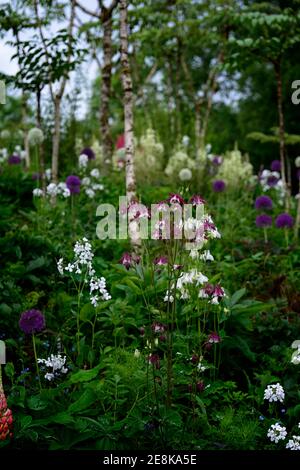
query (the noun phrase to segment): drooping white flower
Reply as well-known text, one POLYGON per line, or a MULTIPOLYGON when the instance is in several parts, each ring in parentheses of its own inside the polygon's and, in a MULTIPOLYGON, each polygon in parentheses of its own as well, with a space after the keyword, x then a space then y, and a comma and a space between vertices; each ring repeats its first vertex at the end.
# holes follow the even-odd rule
POLYGON ((44 194, 43 190, 39 188, 35 188, 34 190, 33 188, 33 196, 38 197, 42 197, 44 194))
POLYGON ((86 168, 88 164, 89 159, 87 155, 83 154, 81 154, 78 159, 79 168, 82 169, 82 168, 86 168))
POLYGON ((278 423, 271 425, 267 433, 267 436, 271 441, 272 442, 278 443, 280 440, 284 440, 286 438, 287 434, 286 427, 282 426, 278 423))
POLYGON ((213 261, 214 259, 213 255, 211 254, 209 250, 205 250, 200 256, 200 259, 204 261, 213 261))
POLYGON ((55 355, 51 354, 51 356, 46 359, 37 359, 38 363, 42 364, 49 369, 45 375, 45 379, 51 381, 55 379, 55 378, 59 378, 62 374, 66 374, 68 371, 68 369, 65 365, 66 361, 66 357, 59 354, 55 355))
POLYGON ((285 393, 283 388, 279 383, 275 383, 277 384, 268 385, 264 392, 264 399, 269 401, 270 402, 283 402, 285 397, 285 393))
POLYGON ((62 275, 64 274, 63 265, 63 258, 60 258, 57 263, 57 268, 60 274, 62 275))
POLYGON ((90 176, 96 178, 97 180, 100 176, 100 173, 98 169, 96 168, 95 168, 91 170, 90 175, 90 176))

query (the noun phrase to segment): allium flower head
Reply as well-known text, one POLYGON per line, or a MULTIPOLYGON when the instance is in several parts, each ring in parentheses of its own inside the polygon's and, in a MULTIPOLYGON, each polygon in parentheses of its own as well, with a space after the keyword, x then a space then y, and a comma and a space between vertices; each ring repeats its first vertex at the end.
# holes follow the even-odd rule
POLYGON ((281 172, 281 162, 278 160, 273 160, 271 164, 271 171, 281 172))
POLYGON ((35 127, 35 128, 30 129, 28 133, 28 141, 30 146, 32 146, 41 145, 44 140, 44 135, 41 129, 35 127))
POLYGON ((273 402, 283 402, 285 397, 285 393, 283 388, 279 383, 275 383, 277 384, 268 385, 264 392, 264 399, 269 401, 270 403, 273 402))
POLYGON ((262 214, 256 217, 256 226, 259 228, 264 228, 272 226, 272 218, 270 215, 264 214, 262 214))
POLYGON ((26 334, 30 334, 37 333, 41 331, 45 328, 45 319, 44 315, 38 310, 32 309, 22 313, 19 321, 19 325, 22 331, 26 334))
POLYGON ((178 175, 180 180, 184 182, 185 181, 190 181, 192 178, 192 171, 188 168, 184 168, 180 170, 179 175, 178 175))
POLYGON ((280 179, 281 178, 279 178, 273 174, 271 174, 271 175, 267 177, 266 184, 270 187, 275 187, 278 183, 280 179))
POLYGON ((224 181, 222 180, 215 180, 213 183, 212 188, 214 192, 219 193, 225 191, 226 187, 226 185, 224 181))
POLYGON ((222 156, 215 155, 214 157, 213 155, 212 161, 211 159, 212 164, 216 166, 220 166, 222 164, 223 160, 222 156))
POLYGON ((292 228, 294 223, 294 220, 292 216, 286 213, 281 213, 276 219, 275 223, 277 228, 292 228))
POLYGON ((273 204, 272 199, 268 196, 264 196, 264 195, 256 198, 255 204, 255 208, 258 210, 261 209, 265 209, 269 210, 272 209, 273 204))
POLYGON ((87 156, 89 160, 94 160, 95 158, 95 154, 93 150, 89 147, 87 147, 83 149, 80 154, 81 155, 83 154, 87 156))
POLYGON ((16 165, 21 163, 21 157, 19 155, 15 154, 11 155, 8 159, 8 164, 11 165, 16 165))
POLYGON ((281 440, 283 440, 286 438, 287 434, 286 428, 278 423, 271 425, 267 433, 267 437, 269 437, 272 443, 273 442, 277 443, 281 440))
POLYGON ((66 182, 67 188, 70 190, 71 194, 77 194, 81 191, 80 190, 81 181, 79 177, 74 175, 71 175, 67 177, 66 182))

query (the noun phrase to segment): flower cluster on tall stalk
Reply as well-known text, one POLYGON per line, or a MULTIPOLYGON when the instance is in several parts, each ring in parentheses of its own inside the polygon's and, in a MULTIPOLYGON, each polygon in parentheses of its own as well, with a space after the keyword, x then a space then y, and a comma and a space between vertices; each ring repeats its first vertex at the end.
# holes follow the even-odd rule
MULTIPOLYGON (((158 371, 165 370, 166 392, 166 407, 171 406, 176 379, 174 372, 174 365, 187 360, 191 367, 189 392, 201 393, 206 387, 203 374, 206 369, 210 370, 212 379, 215 379, 220 363, 220 344, 222 340, 219 323, 225 319, 221 301, 226 294, 224 289, 217 280, 219 276, 212 276, 209 264, 215 260, 209 249, 211 241, 221 236, 211 217, 206 210, 206 203, 201 196, 195 195, 187 202, 180 194, 171 194, 167 201, 161 201, 157 206, 161 212, 170 210, 171 220, 169 226, 163 218, 152 224, 151 240, 144 240, 139 253, 125 253, 119 262, 128 270, 135 270, 141 284, 141 290, 148 313, 148 324, 143 327, 141 334, 146 354, 147 371, 151 367, 154 378, 154 387, 157 391, 157 381, 163 380, 162 376, 158 379, 158 371), (178 337, 185 328, 187 340, 183 352, 178 345, 178 337), (153 296, 149 297, 143 286, 146 282, 150 282, 153 296), (162 293, 163 284, 167 289, 162 293)), ((150 217, 150 210, 139 213, 136 219, 138 225, 139 218, 150 217)))
POLYGON ((62 276, 68 275, 72 280, 77 292, 77 310, 76 314, 77 332, 77 353, 80 354, 80 310, 84 297, 88 296, 91 304, 95 309, 94 321, 92 324, 92 349, 94 344, 94 340, 96 317, 96 308, 101 301, 106 301, 112 299, 106 288, 106 279, 103 277, 97 277, 96 272, 93 266, 93 261, 94 255, 91 244, 85 236, 83 239, 76 242, 73 249, 74 257, 73 261, 64 266, 64 259, 60 258, 57 263, 57 267, 60 274, 62 276))

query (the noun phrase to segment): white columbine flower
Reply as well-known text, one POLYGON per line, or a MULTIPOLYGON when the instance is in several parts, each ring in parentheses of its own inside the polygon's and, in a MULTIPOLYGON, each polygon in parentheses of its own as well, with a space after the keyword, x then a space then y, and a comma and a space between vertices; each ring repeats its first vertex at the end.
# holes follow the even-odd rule
POLYGON ((35 188, 33 191, 33 196, 38 197, 42 197, 44 195, 43 190, 39 188, 35 188))
POLYGON ((213 261, 214 259, 214 258, 208 249, 203 252, 204 253, 200 255, 200 259, 204 261, 213 261))
POLYGON ((273 442, 277 443, 281 440, 283 440, 286 438, 287 434, 286 428, 278 423, 271 425, 267 433, 267 437, 273 442))
POLYGON ((63 267, 63 258, 62 259, 61 257, 57 263, 57 268, 60 274, 62 275, 64 274, 63 267))
POLYGON ((90 175, 91 176, 98 179, 100 177, 100 173, 98 169, 96 168, 95 168, 91 170, 90 175))
POLYGON ((279 383, 275 383, 277 384, 268 385, 264 392, 264 399, 269 401, 270 402, 283 402, 285 397, 285 393, 283 388, 279 383))
POLYGON ((49 168, 45 170, 45 175, 47 180, 49 181, 51 180, 52 172, 51 168, 49 168))
POLYGON ((81 154, 78 159, 79 168, 86 168, 88 163, 88 159, 89 160, 87 155, 83 154, 81 154))
POLYGON ((85 186, 89 186, 91 182, 91 179, 88 177, 84 177, 82 180, 82 185, 85 186))
POLYGON ((88 187, 85 191, 86 195, 90 198, 94 198, 95 196, 95 191, 93 189, 89 188, 88 187))

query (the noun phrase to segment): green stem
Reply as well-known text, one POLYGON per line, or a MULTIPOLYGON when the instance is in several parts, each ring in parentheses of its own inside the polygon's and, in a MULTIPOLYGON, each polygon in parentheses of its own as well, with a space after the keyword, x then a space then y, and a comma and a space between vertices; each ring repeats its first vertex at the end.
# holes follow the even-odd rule
POLYGON ((39 367, 38 364, 36 347, 35 336, 33 332, 32 334, 32 338, 34 354, 35 358, 36 370, 38 378, 40 391, 42 390, 41 384, 40 373, 39 367))

